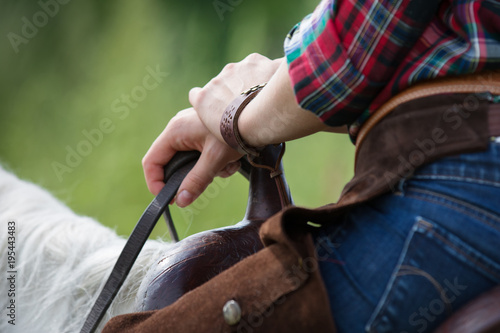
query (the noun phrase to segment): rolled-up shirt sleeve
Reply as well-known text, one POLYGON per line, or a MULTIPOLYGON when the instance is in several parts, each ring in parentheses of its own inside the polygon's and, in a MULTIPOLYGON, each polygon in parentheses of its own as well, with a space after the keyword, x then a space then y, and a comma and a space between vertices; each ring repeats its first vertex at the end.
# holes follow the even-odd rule
POLYGON ((315 113, 325 123, 332 126, 350 124, 369 108, 370 104, 391 79, 403 60, 414 45, 436 12, 439 1, 419 0, 382 1, 368 0, 323 0, 314 11, 293 28, 285 40, 285 53, 289 68, 289 72, 297 101, 301 107, 315 113))

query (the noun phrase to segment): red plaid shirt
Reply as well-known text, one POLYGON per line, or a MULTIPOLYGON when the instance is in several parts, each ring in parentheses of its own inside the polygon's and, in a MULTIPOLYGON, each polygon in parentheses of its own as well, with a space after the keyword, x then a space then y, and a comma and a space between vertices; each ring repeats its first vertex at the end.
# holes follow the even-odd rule
POLYGON ((319 4, 314 13, 308 16, 291 31, 285 42, 285 49, 290 75, 298 103, 304 108, 314 112, 328 125, 335 126, 348 124, 353 138, 364 121, 379 107, 392 96, 420 80, 500 68, 500 3, 494 0, 325 0, 319 4))

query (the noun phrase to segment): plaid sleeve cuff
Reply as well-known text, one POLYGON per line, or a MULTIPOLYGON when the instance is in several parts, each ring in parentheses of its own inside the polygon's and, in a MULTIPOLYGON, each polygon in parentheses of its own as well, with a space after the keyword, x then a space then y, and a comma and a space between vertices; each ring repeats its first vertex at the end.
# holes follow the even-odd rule
POLYGON ((427 16, 410 6, 424 6, 428 0, 382 2, 371 0, 345 1, 339 0, 323 0, 313 13, 303 19, 301 23, 295 26, 286 38, 284 47, 289 69, 290 76, 298 104, 303 108, 311 111, 321 118, 327 125, 338 126, 352 123, 362 114, 371 107, 371 103, 388 83, 409 51, 421 34, 433 14, 432 10, 427 16), (413 16, 416 11, 420 15, 416 20, 413 16))

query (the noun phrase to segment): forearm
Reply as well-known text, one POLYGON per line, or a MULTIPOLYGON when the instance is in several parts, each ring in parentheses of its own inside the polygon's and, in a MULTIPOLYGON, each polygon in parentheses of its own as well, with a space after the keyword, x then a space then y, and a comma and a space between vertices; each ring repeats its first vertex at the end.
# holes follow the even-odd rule
POLYGON ((238 126, 240 133, 243 138, 249 145, 258 147, 264 145, 283 142, 296 139, 322 131, 342 133, 347 133, 346 127, 338 127, 334 128, 326 125, 313 113, 302 108, 297 104, 288 73, 287 63, 283 60, 275 74, 271 78, 266 86, 248 105, 242 112, 238 122, 238 126))

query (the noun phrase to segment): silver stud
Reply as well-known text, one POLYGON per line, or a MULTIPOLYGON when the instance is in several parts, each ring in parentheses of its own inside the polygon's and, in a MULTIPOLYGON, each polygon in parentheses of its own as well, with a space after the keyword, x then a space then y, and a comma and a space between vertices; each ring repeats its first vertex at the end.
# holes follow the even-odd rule
POLYGON ((236 301, 232 300, 231 300, 227 302, 226 303, 223 308, 223 315, 225 322, 229 325, 233 325, 238 324, 241 318, 241 309, 239 305, 236 301))

